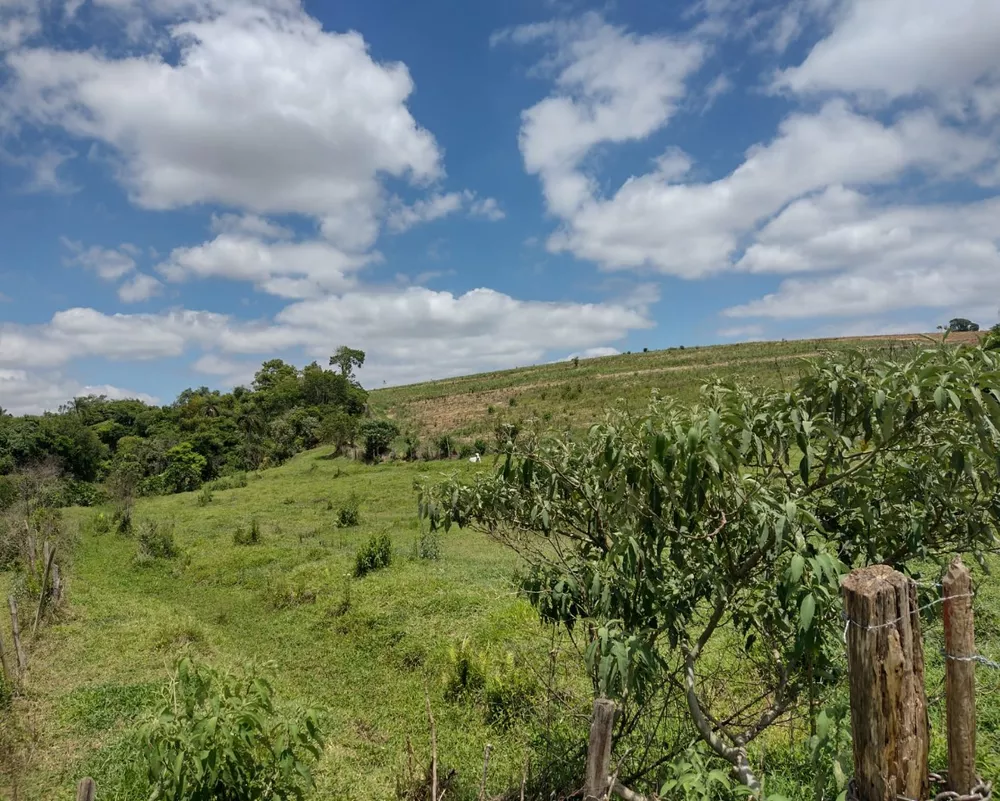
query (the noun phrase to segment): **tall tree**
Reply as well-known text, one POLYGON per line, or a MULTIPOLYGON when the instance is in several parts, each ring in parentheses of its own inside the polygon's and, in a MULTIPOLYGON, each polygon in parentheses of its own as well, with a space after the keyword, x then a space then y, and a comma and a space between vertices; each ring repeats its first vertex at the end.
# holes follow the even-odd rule
POLYGON ((330 358, 329 364, 338 366, 343 376, 349 379, 353 379, 354 375, 354 369, 363 365, 365 360, 365 352, 361 350, 341 345, 337 350, 330 358))

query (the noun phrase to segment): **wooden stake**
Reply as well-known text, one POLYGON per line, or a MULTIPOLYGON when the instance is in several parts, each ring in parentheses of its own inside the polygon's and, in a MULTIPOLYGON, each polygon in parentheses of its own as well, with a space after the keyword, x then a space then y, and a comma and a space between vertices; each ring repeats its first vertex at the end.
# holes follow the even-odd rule
POLYGON ((61 600, 62 596, 62 585, 60 572, 58 563, 53 563, 52 570, 52 596, 53 602, 58 604, 61 600))
POLYGON ((430 728, 432 756, 431 766, 432 780, 432 793, 431 797, 432 801, 438 801, 437 761, 437 752, 436 729, 429 698, 429 694, 425 689, 425 698, 430 728))
POLYGON ((844 608, 848 619, 847 644, 855 775, 859 801, 896 801, 898 795, 915 799, 927 798, 929 793, 928 768, 929 738, 924 680, 924 662, 915 585, 904 575, 884 564, 853 571, 842 581, 844 608))
POLYGON ((31 534, 27 521, 24 525, 26 534, 27 550, 29 572, 33 579, 37 576, 37 554, 35 536, 31 534))
POLYGON ((0 669, 2 669, 2 676, 6 687, 11 688, 15 685, 15 677, 8 662, 3 640, 2 632, 0 635, 0 669))
POLYGON ((52 567, 55 554, 55 548, 50 549, 47 541, 45 542, 46 556, 46 560, 42 580, 39 601, 32 630, 32 638, 36 636, 40 620, 43 612, 48 590, 48 582, 52 567))
POLYGON ((23 674, 26 668, 26 657, 20 639, 20 629, 17 602, 15 597, 12 594, 8 599, 11 618, 12 636, 15 651, 17 658, 19 673, 23 674))
POLYGON ((946 707, 948 754, 948 789, 963 795, 970 793, 976 782, 975 756, 976 744, 975 663, 969 659, 975 655, 974 622, 971 575, 968 569, 957 556, 951 564, 942 582, 946 664, 946 707))
POLYGON ((76 797, 76 801, 93 801, 96 797, 96 786, 94 781, 91 777, 87 777, 79 782, 76 797))
POLYGON ((492 745, 487 743, 485 747, 484 758, 484 763, 481 783, 479 795, 479 801, 485 801, 486 782, 487 778, 489 761, 492 745))
POLYGON ((589 739, 584 790, 584 801, 602 801, 606 798, 609 788, 609 770, 612 746, 612 735, 616 705, 608 699, 598 698, 594 703, 589 739))
POLYGON ((525 761, 522 777, 521 787, 520 788, 520 801, 525 801, 525 794, 530 766, 530 753, 525 761))

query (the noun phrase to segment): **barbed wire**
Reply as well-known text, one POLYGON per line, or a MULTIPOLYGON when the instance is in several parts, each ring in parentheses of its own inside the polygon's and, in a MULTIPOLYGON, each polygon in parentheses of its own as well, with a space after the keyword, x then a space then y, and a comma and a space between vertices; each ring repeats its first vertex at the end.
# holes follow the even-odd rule
POLYGON ((983 665, 993 669, 1000 670, 1000 662, 993 661, 984 656, 978 654, 967 656, 963 656, 943 654, 944 658, 948 660, 960 662, 971 662, 983 665))
POLYGON ((843 617, 845 624, 843 639, 846 642, 848 630, 852 625, 861 630, 869 631, 892 627, 907 618, 946 602, 947 601, 962 598, 970 598, 975 597, 975 593, 965 593, 944 597, 938 598, 922 606, 915 608, 908 613, 886 622, 874 625, 868 625, 862 624, 850 618, 845 611, 843 617))

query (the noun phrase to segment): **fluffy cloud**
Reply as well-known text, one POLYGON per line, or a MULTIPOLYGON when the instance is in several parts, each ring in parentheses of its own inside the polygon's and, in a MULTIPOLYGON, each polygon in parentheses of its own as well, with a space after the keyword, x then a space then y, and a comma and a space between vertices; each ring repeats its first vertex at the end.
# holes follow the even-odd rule
MULTIPOLYGON (((299 341, 310 355, 319 359, 327 354, 331 342, 351 341, 369 352, 371 363, 366 365, 364 377, 376 383, 385 380, 395 383, 540 362, 547 352, 598 347, 625 337, 629 331, 653 326, 644 308, 613 304, 592 304, 522 301, 488 289, 476 289, 461 295, 413 287, 398 292, 357 291, 338 297, 304 301, 287 307, 276 318, 277 327, 287 335, 300 335, 299 341)), ((231 348, 248 350, 254 343, 244 333, 244 342, 226 343, 231 348)), ((260 332, 265 340, 272 334, 260 332)))
POLYGON ((289 228, 277 224, 258 215, 252 214, 237 214, 227 213, 221 215, 213 214, 211 220, 211 230, 217 234, 224 234, 248 236, 271 240, 276 239, 291 239, 295 233, 289 228))
POLYGON ((418 224, 437 220, 465 209, 470 216, 482 218, 491 221, 504 220, 505 214, 495 199, 490 197, 479 198, 470 190, 464 190, 460 192, 437 193, 408 205, 397 200, 392 206, 387 219, 389 229, 398 233, 406 230, 418 224))
POLYGON ((169 281, 178 282, 190 279, 215 277, 253 282, 260 290, 283 297, 302 298, 318 294, 342 291, 356 283, 353 274, 375 257, 349 254, 324 241, 288 242, 266 242, 258 238, 237 233, 222 233, 213 240, 198 246, 176 248, 166 261, 157 266, 157 270, 169 281))
POLYGON ((602 347, 625 337, 632 330, 653 326, 644 307, 618 303, 590 304, 524 301, 484 288, 457 295, 416 287, 383 291, 363 290, 290 304, 271 320, 244 323, 223 315, 179 309, 159 314, 107 315, 92 309, 77 308, 55 314, 48 323, 36 326, 5 325, 0 330, 0 368, 41 370, 54 368, 81 357, 98 356, 116 360, 145 360, 179 356, 192 350, 202 351, 194 369, 234 381, 253 374, 246 357, 287 352, 306 358, 324 360, 338 343, 348 342, 369 352, 364 378, 369 383, 410 381, 538 362, 548 353, 602 347))
POLYGON ((162 290, 163 286, 161 282, 152 276, 142 273, 138 273, 131 279, 119 287, 118 292, 119 299, 125 303, 133 303, 145 301, 159 294, 162 290))
POLYGON ((230 322, 226 316, 207 312, 175 310, 159 314, 105 314, 89 308, 74 308, 55 313, 48 323, 31 326, 0 324, 0 367, 21 368, 54 368, 81 357, 102 357, 113 360, 138 361, 179 356, 192 344, 210 345, 230 322))
POLYGON ((594 13, 573 22, 564 21, 516 28, 497 38, 522 43, 539 40, 555 45, 550 65, 557 68, 555 93, 523 112, 520 145, 527 171, 540 176, 549 209, 563 217, 571 216, 593 195, 593 183, 578 167, 593 147, 604 142, 624 142, 642 139, 660 128, 671 118, 685 92, 685 81, 702 63, 706 47, 699 42, 660 35, 639 36, 609 24, 594 13))
POLYGON ((103 395, 113 399, 134 398, 150 403, 156 403, 157 399, 144 393, 123 389, 109 385, 85 385, 56 373, 32 373, 22 370, 12 370, 0 369, 0 395, 3 399, 3 408, 8 412, 14 414, 36 413, 49 410, 53 411, 71 399, 83 395, 103 395))
POLYGON ((41 31, 41 0, 0 0, 0 52, 6 49, 16 47, 41 31))
MULTIPOLYGON (((997 58, 997 43, 1000 39, 1000 4, 989 0, 847 0, 831 34, 816 45, 801 65, 784 70, 776 77, 775 86, 798 92, 849 91, 880 102, 929 92, 949 103, 975 103, 995 96, 1000 82, 1000 63, 997 58)), ((979 111, 994 115, 997 109, 983 106, 979 111)))
POLYGON ((872 315, 887 310, 921 307, 963 312, 973 309, 992 318, 996 309, 982 309, 993 302, 982 299, 1000 297, 1000 234, 995 223, 1000 217, 1000 198, 970 204, 879 207, 861 194, 834 186, 818 196, 795 202, 763 228, 738 265, 752 272, 831 272, 818 278, 795 278, 784 281, 776 293, 726 311, 732 317, 800 318, 822 316, 872 315))
POLYGON ((919 168, 934 174, 954 175, 971 170, 997 155, 992 142, 941 124, 925 112, 908 113, 889 126, 853 112, 843 101, 830 101, 814 114, 792 114, 780 124, 777 137, 767 145, 750 148, 743 163, 724 178, 708 183, 678 183, 678 158, 661 161, 661 169, 627 181, 611 198, 584 201, 549 242, 550 249, 568 251, 612 269, 647 267, 669 274, 692 278, 728 269, 743 235, 796 198, 838 182, 865 185, 895 181, 906 169, 919 168))
POLYGON ((133 246, 125 244, 116 249, 110 249, 97 246, 86 247, 80 242, 63 237, 61 241, 71 254, 67 260, 71 264, 82 266, 95 272, 103 281, 115 281, 129 274, 135 269, 136 263, 134 258, 135 250, 133 246))
POLYGON ((118 177, 137 204, 150 209, 169 209, 200 203, 217 203, 258 213, 300 213, 322 220, 322 231, 343 248, 363 250, 375 241, 382 202, 381 175, 403 178, 419 184, 442 176, 440 153, 433 136, 417 124, 405 105, 414 85, 404 64, 374 62, 359 33, 324 33, 319 23, 291 4, 218 3, 211 6, 214 16, 180 23, 168 29, 179 56, 171 61, 155 53, 113 60, 96 51, 69 52, 46 48, 24 49, 10 54, 6 61, 12 77, 0 101, 7 127, 29 124, 59 127, 74 136, 103 143, 118 161, 118 177))
MULTIPOLYGON (((561 222, 546 244, 551 252, 566 252, 610 270, 642 269, 690 279, 731 271, 786 274, 825 273, 821 278, 788 278, 774 294, 726 310, 731 317, 795 317, 872 315, 900 308, 967 309, 1000 285, 994 220, 1000 207, 994 200, 944 206, 892 205, 885 200, 905 178, 912 196, 928 185, 950 182, 992 187, 1000 184, 1000 149, 990 125, 967 125, 969 108, 983 120, 1000 113, 1000 72, 994 50, 1000 34, 1000 4, 961 0, 944 11, 937 1, 797 0, 776 11, 749 0, 703 0, 695 10, 704 17, 687 39, 631 35, 591 15, 578 22, 543 23, 501 32, 494 41, 549 43, 551 52, 539 68, 555 72, 552 94, 522 114, 521 147, 526 171, 539 175, 547 207, 561 222), (736 169, 711 181, 692 181, 697 166, 689 154, 669 146, 646 174, 635 176, 606 193, 588 160, 601 144, 644 139, 665 127, 679 107, 704 108, 725 85, 716 80, 692 92, 706 49, 699 37, 745 35, 778 54, 820 21, 829 21, 831 33, 814 47, 801 65, 779 72, 773 86, 800 93, 840 93, 845 97, 826 97, 819 109, 794 111, 783 119, 771 141, 752 146, 736 169), (929 105, 910 103, 878 117, 862 113, 874 101, 925 97, 930 93, 939 101, 929 105), (741 15, 745 18, 736 34, 728 24, 741 15), (760 39, 766 22, 773 33, 760 39)), ((760 335, 759 325, 724 328, 719 335, 734 338, 760 335)))

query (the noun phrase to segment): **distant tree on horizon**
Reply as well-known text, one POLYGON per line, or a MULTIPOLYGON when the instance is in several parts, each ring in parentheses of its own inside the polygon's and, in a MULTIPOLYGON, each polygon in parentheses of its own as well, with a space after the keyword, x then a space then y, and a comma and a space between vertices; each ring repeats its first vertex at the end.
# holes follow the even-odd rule
POLYGON ((978 332, 980 329, 980 325, 965 318, 954 318, 949 321, 949 323, 946 330, 953 332, 978 332))

